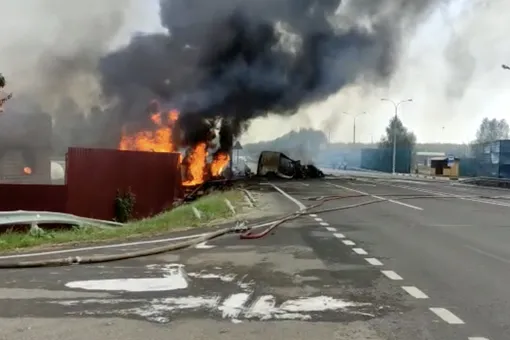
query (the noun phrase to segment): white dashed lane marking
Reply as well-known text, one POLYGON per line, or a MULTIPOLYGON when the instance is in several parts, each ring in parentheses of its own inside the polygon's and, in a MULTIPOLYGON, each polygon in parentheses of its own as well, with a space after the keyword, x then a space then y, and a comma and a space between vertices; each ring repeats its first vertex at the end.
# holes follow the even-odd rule
POLYGON ((430 308, 430 310, 443 320, 449 324, 459 325, 464 324, 464 322, 450 311, 444 308, 430 308))
POLYGON ((403 278, 395 272, 393 271, 388 271, 382 270, 381 272, 387 277, 392 280, 403 280, 403 278))
POLYGON ((357 254, 362 255, 366 255, 368 254, 364 249, 360 248, 353 248, 353 251, 357 254))
MULTIPOLYGON (((447 309, 443 308, 430 308, 430 310, 445 322, 452 325, 461 325, 466 323, 447 309)), ((335 237, 341 239, 344 244, 350 246, 354 246, 355 242, 348 240, 344 240, 345 236, 340 233, 336 233, 337 228, 329 227, 329 223, 325 222, 315 214, 309 214, 315 221, 319 222, 321 226, 325 226, 328 231, 333 232, 335 237)), ((229 316, 234 317, 238 314, 237 311, 239 305, 244 305, 245 301, 245 296, 239 296, 236 300, 240 301, 232 301, 224 307, 223 314, 229 314, 229 316)), ((415 298, 420 299, 428 299, 429 297, 423 292, 415 286, 402 286, 402 289, 415 298)), ((300 202, 273 184, 269 183, 271 185, 277 190, 300 207, 300 211, 307 208, 300 202)), ((381 273, 391 280, 403 280, 403 278, 394 271, 388 270, 381 270, 381 273)), ((375 195, 363 192, 350 188, 328 183, 329 184, 339 188, 375 198, 383 200, 383 198, 375 195)), ((385 200, 392 203, 418 210, 423 210, 423 208, 393 200, 385 200)), ((377 266, 383 266, 382 262, 376 258, 364 258, 370 265, 377 266)), ((353 248, 354 252, 361 255, 366 255, 367 253, 363 248, 353 248)), ((468 340, 489 340, 488 338, 482 337, 469 337, 468 340)))
POLYGON ((417 299, 428 299, 428 297, 426 294, 416 287, 412 286, 403 286, 402 289, 406 291, 408 294, 417 299))
POLYGON ((366 261, 370 264, 376 266, 382 266, 383 264, 382 262, 375 258, 365 258, 366 261))

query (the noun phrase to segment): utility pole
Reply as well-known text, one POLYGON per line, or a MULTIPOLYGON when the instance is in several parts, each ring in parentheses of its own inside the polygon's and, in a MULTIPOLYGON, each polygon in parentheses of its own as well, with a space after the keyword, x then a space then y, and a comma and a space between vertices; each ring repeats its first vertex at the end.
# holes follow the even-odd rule
POLYGON ((393 104, 395 109, 394 115, 395 121, 394 119, 393 130, 393 142, 392 163, 392 173, 395 174, 396 172, 396 150, 397 142, 396 144, 397 134, 396 123, 398 116, 398 107, 402 104, 406 102, 412 102, 413 100, 414 99, 409 99, 401 101, 397 103, 392 100, 384 98, 382 98, 381 101, 387 101, 393 104))
POLYGON ((341 112, 344 114, 352 117, 353 119, 353 144, 356 144, 356 119, 361 115, 367 114, 365 113, 367 112, 363 112, 355 115, 352 115, 346 112, 341 112))

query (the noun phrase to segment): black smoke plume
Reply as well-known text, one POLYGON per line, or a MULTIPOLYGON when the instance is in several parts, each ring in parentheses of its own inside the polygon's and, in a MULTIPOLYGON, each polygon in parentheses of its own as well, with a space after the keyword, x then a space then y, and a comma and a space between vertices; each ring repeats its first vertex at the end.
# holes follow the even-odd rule
POLYGON ((325 99, 347 85, 360 81, 378 84, 388 81, 396 68, 400 43, 410 29, 427 14, 431 6, 443 0, 357 0, 351 1, 323 0, 160 0, 160 16, 162 25, 169 33, 141 34, 133 37, 128 45, 103 58, 100 65, 104 95, 120 100, 115 117, 115 124, 145 120, 144 109, 150 100, 156 98, 169 108, 177 108, 181 113, 180 125, 184 132, 184 141, 191 143, 206 138, 207 119, 218 117, 223 119, 220 134, 221 149, 229 150, 235 137, 239 135, 251 120, 269 113, 292 115, 302 106, 325 99))

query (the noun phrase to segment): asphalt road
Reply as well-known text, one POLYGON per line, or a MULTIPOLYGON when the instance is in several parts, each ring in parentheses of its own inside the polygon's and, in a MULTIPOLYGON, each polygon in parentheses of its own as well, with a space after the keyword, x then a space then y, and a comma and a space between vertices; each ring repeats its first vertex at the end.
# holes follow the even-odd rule
POLYGON ((334 181, 318 182, 306 187, 289 184, 281 186, 288 193, 304 202, 312 195, 365 194, 369 197, 345 199, 344 205, 352 204, 356 201, 386 198, 387 193, 393 195, 394 200, 358 208, 321 215, 324 220, 337 226, 336 230, 365 251, 368 256, 378 259, 384 270, 390 270, 404 280, 391 280, 399 285, 413 287, 410 296, 416 297, 417 303, 431 319, 433 324, 445 324, 449 326, 430 333, 432 339, 464 339, 469 338, 510 339, 510 249, 508 245, 510 238, 510 191, 453 184, 449 182, 397 180, 364 180, 358 181, 334 181), (427 198, 405 199, 401 195, 429 195, 434 197, 427 198))
POLYGON ((339 197, 322 205, 319 209, 352 206, 345 210, 309 215, 280 226, 273 234, 258 240, 240 240, 236 234, 184 251, 100 265, 3 271, 0 283, 0 308, 1 339, 112 339, 167 338, 170 330, 173 336, 189 339, 257 339, 264 338, 377 340, 510 339, 510 311, 510 251, 507 246, 510 200, 506 200, 507 191, 454 185, 447 182, 365 178, 361 180, 290 181, 273 183, 282 191, 282 213, 293 211, 304 205, 317 204, 317 197, 334 195, 339 197), (380 201, 369 205, 353 207, 376 200, 380 201))

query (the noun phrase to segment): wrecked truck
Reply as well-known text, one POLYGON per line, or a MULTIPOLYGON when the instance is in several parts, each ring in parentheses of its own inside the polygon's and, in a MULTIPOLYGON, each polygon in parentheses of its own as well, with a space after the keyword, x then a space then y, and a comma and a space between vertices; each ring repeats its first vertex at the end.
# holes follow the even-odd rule
POLYGON ((312 164, 302 165, 301 161, 292 159, 281 152, 271 151, 264 151, 260 153, 257 169, 257 176, 276 177, 284 179, 320 178, 324 177, 324 173, 312 164))

